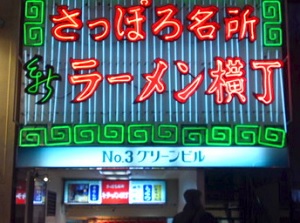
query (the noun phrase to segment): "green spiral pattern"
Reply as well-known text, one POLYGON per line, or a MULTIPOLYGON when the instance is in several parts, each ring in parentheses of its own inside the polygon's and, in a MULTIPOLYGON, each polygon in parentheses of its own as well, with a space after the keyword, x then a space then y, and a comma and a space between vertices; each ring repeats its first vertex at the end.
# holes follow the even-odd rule
POLYGON ((19 146, 22 147, 35 147, 45 145, 45 140, 47 129, 44 127, 32 127, 28 126, 28 127, 21 129, 19 135, 19 146))
POLYGON ((46 139, 45 139, 47 147, 48 146, 65 146, 70 145, 70 144, 72 141, 71 136, 72 138, 72 134, 71 132, 72 130, 70 126, 52 126, 51 128, 47 129, 46 139))
POLYGON ((178 141, 178 127, 177 125, 173 125, 164 124, 160 125, 156 125, 153 129, 152 136, 152 142, 155 143, 172 144, 176 144, 178 141))
POLYGON ((258 139, 259 131, 260 127, 257 125, 237 125, 236 124, 234 132, 235 134, 234 140, 235 138, 235 144, 241 146, 247 146, 251 145, 253 146, 257 144, 258 143, 258 139))
POLYGON ((49 127, 45 126, 22 126, 19 132, 19 147, 26 147, 51 146, 71 146, 82 145, 86 146, 105 145, 111 145, 132 146, 136 145, 151 146, 155 145, 168 146, 222 146, 226 147, 231 146, 264 146, 276 148, 282 148, 286 146, 286 131, 280 127, 276 127, 253 125, 217 126, 207 127, 208 126, 190 125, 162 124, 131 124, 127 125, 117 124, 108 124, 104 125, 94 124, 78 124, 76 125, 57 125, 49 127))
POLYGON ((281 1, 277 0, 264 0, 262 5, 263 13, 263 24, 264 42, 264 46, 271 47, 277 47, 282 46, 283 36, 283 32, 281 27, 282 23, 281 1))
POLYGON ((145 144, 150 143, 151 137, 152 139, 151 135, 154 127, 150 124, 133 124, 128 126, 128 142, 131 144, 145 144))
POLYGON ((261 128, 259 134, 259 144, 266 146, 278 148, 282 148, 285 146, 286 140, 286 134, 284 130, 282 129, 271 127, 266 127, 265 129, 261 128))
POLYGON ((212 126, 212 127, 208 129, 208 133, 206 136, 206 144, 212 146, 231 146, 232 144, 232 128, 228 126, 212 126))
POLYGON ((125 130, 125 126, 120 124, 108 124, 103 127, 102 125, 101 134, 99 134, 99 139, 98 139, 100 144, 116 144, 121 145, 119 144, 124 144, 125 130))
POLYGON ((206 140, 207 128, 205 127, 196 127, 192 126, 190 127, 183 127, 182 130, 182 144, 185 146, 199 146, 204 145, 206 140))
POLYGON ((75 144, 81 145, 88 144, 92 144, 97 143, 97 138, 100 133, 100 129, 99 125, 95 124, 80 124, 74 126, 74 140, 75 144))
POLYGON ((45 33, 44 29, 45 13, 45 4, 43 0, 27 0, 25 3, 25 10, 24 14, 25 20, 23 25, 24 33, 23 41, 25 46, 32 46, 30 47, 42 46, 44 43, 45 33))

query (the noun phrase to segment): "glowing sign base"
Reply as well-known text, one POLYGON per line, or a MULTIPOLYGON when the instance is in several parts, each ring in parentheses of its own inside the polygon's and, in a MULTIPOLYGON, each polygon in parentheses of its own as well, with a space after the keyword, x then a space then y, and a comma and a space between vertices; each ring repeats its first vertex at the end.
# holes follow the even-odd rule
POLYGON ((247 147, 108 147, 46 147, 24 148, 19 148, 17 162, 17 167, 107 167, 164 167, 168 168, 175 167, 288 167, 288 153, 287 148, 278 149, 274 148, 256 146, 252 147, 247 147))

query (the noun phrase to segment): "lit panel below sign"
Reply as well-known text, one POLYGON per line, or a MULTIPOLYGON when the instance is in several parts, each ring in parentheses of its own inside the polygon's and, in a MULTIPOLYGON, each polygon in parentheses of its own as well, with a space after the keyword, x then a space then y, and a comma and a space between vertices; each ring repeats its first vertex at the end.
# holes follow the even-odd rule
POLYGON ((66 180, 64 188, 64 203, 73 205, 96 204, 108 205, 115 204, 162 204, 166 203, 166 182, 161 180, 135 180, 127 181, 123 180, 117 181, 112 181, 86 180, 66 180))
POLYGON ((153 203, 151 204, 160 203, 165 203, 166 201, 166 186, 164 181, 130 181, 130 190, 129 203, 132 204, 136 204, 153 203))
POLYGON ((69 181, 65 182, 64 195, 64 203, 73 204, 98 204, 102 202, 101 197, 101 182, 99 181, 86 180, 86 181, 82 180, 80 181, 76 180, 78 181, 69 181))
POLYGON ((19 151, 17 163, 19 167, 130 167, 219 167, 270 167, 284 167, 288 165, 287 155, 287 149, 277 149, 266 147, 258 147, 253 146, 249 147, 112 147, 108 148, 104 147, 42 147, 31 149, 26 148, 19 151))
MULTIPOLYGON (((33 203, 35 205, 44 205, 46 200, 46 186, 45 182, 35 179, 34 184, 33 203)), ((23 181, 19 180, 17 181, 16 190, 16 199, 15 203, 18 205, 25 205, 26 203, 26 182, 25 180, 23 181)))

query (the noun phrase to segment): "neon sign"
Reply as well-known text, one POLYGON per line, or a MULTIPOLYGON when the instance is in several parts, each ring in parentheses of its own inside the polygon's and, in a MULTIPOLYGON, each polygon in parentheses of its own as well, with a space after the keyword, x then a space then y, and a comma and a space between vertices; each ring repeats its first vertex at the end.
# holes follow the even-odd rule
MULTIPOLYGON (((282 9, 284 5, 283 1, 277 0, 236 0, 233 5, 230 1, 210 0, 196 1, 146 1, 138 0, 117 2, 89 0, 60 1, 26 0, 24 6, 24 21, 23 76, 21 102, 19 147, 24 149, 48 147, 74 147, 87 146, 92 147, 115 146, 128 149, 128 154, 135 153, 135 160, 140 160, 138 152, 130 148, 137 146, 142 150, 146 148, 147 153, 151 153, 150 147, 165 148, 171 153, 176 146, 181 155, 185 147, 194 147, 193 153, 206 157, 204 162, 190 164, 196 166, 217 164, 209 160, 213 154, 208 148, 213 147, 255 147, 259 151, 273 148, 270 157, 275 157, 274 153, 285 153, 280 155, 286 160, 286 146, 287 121, 285 83, 288 76, 284 48, 282 9), (281 152, 274 152, 278 148, 281 152)), ((122 165, 111 158, 104 165, 122 165)), ((164 158, 160 157, 154 165, 161 166, 164 158)), ((146 166, 150 164, 146 158, 142 165, 146 166)), ((117 157, 125 155, 121 152, 116 152, 117 157)), ((179 165, 189 166, 183 160, 179 165)), ((169 165, 177 165, 170 161, 169 165)))
MULTIPOLYGON (((123 7, 120 5, 115 5, 114 32, 117 40, 120 41, 125 39, 132 42, 142 41, 146 39, 146 33, 143 29, 143 25, 147 19, 144 14, 146 7, 140 6, 123 7), (124 24, 126 28, 124 30, 124 24)), ((256 29, 260 19, 251 15, 255 9, 251 6, 247 4, 243 9, 236 7, 226 7, 228 17, 224 18, 225 32, 225 40, 229 41, 238 33, 238 39, 241 40, 248 38, 251 43, 257 40, 256 29)), ((57 8, 57 14, 49 16, 54 25, 51 30, 52 36, 59 41, 79 41, 79 34, 75 32, 68 32, 64 30, 72 29, 79 30, 83 27, 83 22, 80 18, 82 13, 80 9, 71 9, 66 5, 59 5, 57 8)), ((173 4, 170 4, 155 8, 156 15, 159 19, 151 26, 152 34, 164 41, 176 41, 181 37, 184 30, 182 22, 175 17, 179 11, 177 7, 173 4), (164 30, 170 28, 171 32, 160 35, 164 30)), ((220 29, 220 24, 216 22, 210 22, 219 10, 216 6, 201 7, 196 5, 191 12, 187 15, 187 19, 191 22, 187 28, 191 32, 193 32, 198 39, 202 41, 207 40, 215 40, 220 29)), ((101 41, 108 37, 111 31, 111 22, 105 18, 96 18, 96 19, 86 21, 90 30, 100 26, 103 30, 100 34, 91 34, 94 41, 101 41)))
MULTIPOLYGON (((133 42, 145 40, 146 36, 143 26, 147 18, 145 17, 144 12, 152 3, 152 1, 141 1, 139 6, 125 7, 118 5, 115 6, 114 31, 117 40, 126 39, 133 42), (124 30, 123 25, 130 27, 124 30)), ((243 9, 238 7, 226 7, 227 16, 224 20, 225 30, 225 40, 228 41, 233 38, 237 33, 239 40, 247 38, 252 42, 257 40, 256 29, 261 20, 258 17, 252 16, 254 9, 251 5, 246 5, 243 9)), ((187 28, 188 31, 193 32, 198 39, 202 41, 207 40, 215 40, 220 27, 219 23, 213 21, 215 14, 219 12, 219 8, 213 5, 205 7, 196 5, 186 18, 190 23, 187 28)), ((75 9, 69 10, 67 5, 58 5, 56 15, 50 15, 50 20, 55 24, 51 31, 54 38, 59 41, 77 41, 79 38, 79 34, 75 32, 66 32, 65 30, 70 29, 81 30, 84 22, 80 19, 81 15, 81 9, 75 9)), ((26 21, 24 24, 24 45, 29 46, 41 46, 44 42, 44 32, 42 28, 45 17, 44 13, 45 9, 44 0, 26 1, 25 12, 26 21)), ((152 26, 152 33, 165 41, 174 41, 180 38, 184 30, 182 22, 175 17, 178 13, 178 9, 173 3, 155 8, 156 15, 160 18, 152 26), (160 35, 161 31, 167 28, 171 28, 173 32, 166 34, 160 35)), ((262 0, 263 15, 264 41, 265 46, 282 46, 282 31, 280 26, 282 22, 281 7, 281 2, 278 0, 262 0)), ((107 38, 111 31, 111 22, 105 18, 95 18, 86 22, 89 29, 93 30, 99 27, 103 29, 101 33, 91 35, 94 41, 101 41, 107 38)))
MULTIPOLYGON (((235 95, 241 104, 245 104, 247 100, 246 92, 245 63, 241 58, 226 58, 226 59, 215 57, 216 68, 209 70, 209 74, 213 80, 205 93, 215 95, 215 104, 229 104, 235 95)), ((275 98, 273 86, 274 74, 274 69, 278 69, 283 67, 283 62, 280 60, 250 60, 252 70, 261 70, 263 78, 262 84, 263 94, 254 93, 256 99, 266 105, 271 104, 275 98)), ((155 92, 161 94, 167 91, 166 83, 162 80, 169 66, 168 62, 160 58, 158 58, 153 61, 156 65, 152 73, 142 74, 146 82, 140 93, 135 99, 134 103, 139 103, 144 102, 150 98, 155 92)), ((38 67, 31 67, 33 63, 35 64, 41 60, 41 56, 37 55, 26 64, 25 68, 28 73, 27 78, 38 79, 29 85, 25 90, 28 94, 37 94, 39 85, 46 84, 46 88, 49 90, 45 98, 36 103, 47 103, 53 93, 53 89, 49 84, 54 80, 61 80, 60 76, 56 74, 52 77, 53 70, 53 66, 47 66, 47 73, 49 76, 34 75, 38 67)), ((103 75, 97 71, 90 73, 71 75, 68 76, 69 83, 72 85, 84 84, 85 86, 81 92, 71 101, 75 103, 83 102, 91 98, 103 80, 103 75)), ((173 96, 175 100, 181 103, 185 103, 198 89, 203 81, 204 77, 203 71, 182 89, 174 92, 173 96)), ((96 70, 101 62, 94 58, 80 60, 71 58, 70 62, 72 69, 76 71, 83 70, 96 70)), ((108 74, 105 78, 109 84, 116 84, 131 83, 134 79, 134 75, 130 73, 122 73, 120 74, 108 74)), ((180 72, 184 75, 189 74, 190 67, 183 61, 174 62, 180 72)))
POLYGON ((44 76, 44 71, 39 68, 39 64, 42 60, 41 56, 36 55, 24 65, 24 70, 27 72, 26 75, 27 78, 32 80, 30 84, 24 89, 26 93, 35 95, 40 94, 39 91, 39 87, 44 84, 44 87, 47 91, 42 99, 37 102, 37 104, 41 104, 46 103, 49 101, 52 96, 54 92, 54 89, 50 82, 54 81, 61 80, 61 76, 59 74, 55 74, 54 71, 54 67, 50 65, 46 65, 46 71, 44 76))
MULTIPOLYGON (((214 58, 217 68, 209 70, 209 74, 213 81, 208 88, 205 93, 215 95, 215 102, 218 104, 227 104, 231 102, 233 97, 236 96, 239 102, 244 105, 247 101, 246 88, 245 61, 240 57, 234 58, 229 57, 223 58, 217 56, 214 58)), ((149 10, 150 2, 140 2, 141 5, 126 7, 119 5, 115 5, 114 23, 113 28, 117 41, 127 40, 133 42, 142 41, 146 41, 146 33, 143 28, 147 19, 145 15, 145 10, 149 10)), ((246 39, 251 42, 257 41, 257 30, 260 20, 257 16, 253 16, 254 8, 250 5, 245 5, 243 9, 238 7, 226 7, 226 17, 224 18, 225 34, 225 41, 229 41, 237 36, 239 41, 246 39)), ((78 8, 72 9, 67 5, 57 5, 55 14, 48 17, 53 24, 51 31, 52 37, 58 41, 65 42, 73 42, 80 40, 80 35, 76 30, 81 30, 84 23, 81 18, 82 14, 82 9, 78 8)), ((186 19, 191 22, 186 29, 193 33, 200 41, 211 40, 217 39, 217 33, 221 28, 220 23, 213 21, 216 14, 219 13, 219 8, 211 5, 206 7, 197 5, 187 14, 186 19)), ((179 11, 177 7, 173 4, 168 4, 160 7, 155 7, 155 12, 158 19, 151 26, 151 30, 153 35, 158 37, 164 41, 177 41, 182 35, 184 30, 182 21, 176 18, 179 11), (171 31, 161 34, 166 29, 171 31)), ((152 73, 143 73, 146 83, 134 101, 136 103, 146 102, 154 93, 162 94, 167 91, 167 87, 163 80, 163 77, 169 67, 168 61, 161 58, 155 58, 154 62, 156 66, 152 73)), ((272 103, 275 97, 273 87, 274 69, 284 68, 282 60, 250 60, 250 65, 253 70, 261 70, 263 77, 263 94, 254 93, 256 99, 263 104, 268 105, 272 103)), ((83 102, 91 98, 103 80, 103 75, 97 71, 96 72, 72 75, 67 76, 71 85, 85 85, 83 90, 71 101, 75 103, 83 102)), ((204 73, 200 72, 185 88, 174 92, 173 96, 176 101, 184 103, 198 90, 204 79, 204 73)), ((109 37, 111 30, 111 22, 105 18, 95 18, 86 22, 89 29, 94 30, 101 26, 101 33, 91 34, 91 38, 95 41, 102 41, 109 37)), ((98 59, 94 58, 76 59, 71 58, 70 62, 72 68, 76 71, 97 69, 100 63, 98 59), (80 69, 74 65, 75 61, 81 61, 80 69), (94 65, 90 64, 92 60, 94 65)), ((109 84, 116 84, 129 83, 133 81, 135 74, 125 71, 124 73, 118 74, 108 74, 106 78, 109 84)), ((191 74, 186 70, 190 70, 189 65, 183 61, 175 64, 180 73, 184 63, 186 71, 183 71, 182 75, 191 74)), ((49 92, 45 99, 41 99, 36 103, 47 103, 53 90, 49 88, 49 92)), ((37 88, 35 92, 24 90, 30 94, 37 94, 37 88)), ((263 15, 269 19, 269 14, 263 11, 263 15)), ((30 6, 26 4, 26 12, 29 10, 30 6)), ((268 7, 265 0, 264 7, 268 7)), ((58 76, 52 79, 60 79, 58 76)), ((263 27, 270 23, 268 21, 263 27)))

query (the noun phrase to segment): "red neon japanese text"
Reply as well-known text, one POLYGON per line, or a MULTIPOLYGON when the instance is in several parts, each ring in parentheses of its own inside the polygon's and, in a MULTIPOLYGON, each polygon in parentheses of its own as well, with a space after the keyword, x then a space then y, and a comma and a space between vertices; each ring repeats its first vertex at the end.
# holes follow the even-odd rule
POLYGON ((134 80, 134 76, 132 74, 128 73, 123 73, 125 74, 118 74, 110 75, 106 75, 106 77, 105 77, 108 83, 113 85, 116 84, 129 83, 134 80))
POLYGON ((115 35, 118 41, 119 40, 123 40, 125 36, 129 41, 133 42, 137 42, 138 41, 143 40, 146 38, 146 34, 144 30, 143 29, 143 24, 146 20, 146 18, 143 14, 145 8, 141 6, 134 6, 126 8, 123 7, 119 5, 116 5, 115 8, 116 11, 115 16, 115 22, 114 26, 115 30, 115 35), (124 24, 129 27, 125 29, 123 29, 124 24), (126 13, 132 16, 129 16, 125 17, 126 13))
POLYGON ((180 38, 181 35, 183 31, 183 26, 180 20, 179 20, 173 17, 178 13, 178 10, 176 6, 171 4, 160 7, 155 8, 157 16, 161 17, 159 20, 152 25, 152 31, 154 35, 158 35, 162 30, 168 27, 170 27, 173 29, 171 33, 160 35, 159 36, 162 40, 167 41, 174 41, 180 38))
MULTIPOLYGON (((87 27, 91 30, 102 28, 98 34, 91 34, 91 38, 95 41, 104 41, 110 34, 112 29, 118 41, 126 40, 131 42, 144 41, 147 35, 143 27, 147 20, 145 15, 145 11, 153 2, 152 1, 141 1, 141 4, 136 6, 124 7, 120 5, 116 5, 113 21, 103 18, 97 18, 86 21, 87 27)), ((254 12, 254 8, 247 4, 243 9, 236 7, 226 7, 228 17, 224 18, 225 30, 225 40, 228 41, 238 34, 239 41, 248 38, 250 42, 256 41, 257 37, 256 29, 261 19, 255 16, 251 16, 254 12)), ((201 41, 208 41, 215 40, 220 29, 220 23, 214 21, 216 15, 219 11, 219 8, 215 6, 202 7, 197 5, 187 14, 186 18, 191 23, 187 26, 187 30, 193 33, 201 41)), ((152 34, 163 40, 169 42, 178 40, 184 32, 183 22, 176 18, 179 10, 173 3, 159 7, 155 7, 155 11, 158 18, 151 26, 152 34)), ((50 15, 50 19, 54 24, 51 30, 52 36, 59 41, 77 41, 80 37, 79 33, 66 31, 69 29, 81 30, 83 26, 83 22, 81 19, 81 9, 77 9, 69 10, 67 5, 62 5, 57 7, 57 15, 50 15)))
POLYGON ((162 59, 158 58, 153 61, 157 64, 157 65, 152 73, 144 74, 143 75, 143 76, 147 81, 140 94, 136 97, 135 102, 136 103, 143 102, 150 98, 154 92, 156 92, 160 94, 164 93, 166 90, 166 85, 162 78, 167 70, 169 66, 167 62, 162 59))
POLYGON ((180 71, 181 74, 186 75, 190 73, 190 69, 188 64, 186 62, 179 60, 178 61, 174 61, 174 63, 179 71, 180 71))
POLYGON ((152 5, 152 0, 140 0, 140 4, 145 7, 148 7, 152 5))
MULTIPOLYGON (((185 103, 198 89, 201 85, 204 79, 204 71, 200 72, 197 77, 193 79, 191 83, 188 84, 185 88, 178 91, 175 91, 173 94, 174 99, 179 102, 181 103, 185 103)), ((190 74, 190 70, 189 66, 186 62, 182 61, 174 61, 174 63, 181 74, 184 75, 190 74)))
POLYGON ((97 34, 91 34, 92 39, 96 41, 100 41, 104 40, 109 36, 110 32, 110 21, 104 18, 98 18, 100 19, 96 19, 87 21, 88 28, 92 30, 102 26, 103 30, 101 33, 97 34))
MULTIPOLYGON (((219 57, 214 57, 215 68, 207 70, 212 81, 205 91, 207 95, 214 94, 214 99, 216 104, 229 104, 235 96, 241 104, 247 103, 246 86, 246 74, 245 69, 246 63, 239 57, 227 57, 226 59, 219 57)), ((70 62, 71 66, 75 73, 74 75, 68 75, 69 84, 75 85, 84 84, 82 91, 71 101, 77 103, 83 102, 91 98, 104 79, 101 73, 97 71, 101 61, 94 58, 82 59, 72 59, 71 57, 70 62), (79 71, 94 70, 93 72, 79 74, 79 71)), ((275 60, 249 60, 250 68, 255 71, 261 71, 262 79, 262 89, 263 93, 253 93, 255 99, 261 103, 269 106, 275 100, 274 83, 273 85, 275 69, 283 68, 284 64, 282 60, 273 59, 275 60)), ((154 61, 156 66, 151 73, 146 73, 142 75, 146 80, 144 85, 141 89, 141 91, 135 99, 134 103, 142 103, 149 99, 155 93, 162 94, 166 92, 167 88, 164 77, 169 67, 169 63, 165 60, 157 57, 154 61)), ((193 96, 203 83, 205 70, 203 70, 195 77, 190 71, 189 64, 181 60, 177 60, 173 62, 180 74, 185 76, 189 75, 189 83, 185 85, 182 89, 176 90, 172 89, 174 99, 180 103, 185 103, 193 96)), ((128 72, 114 74, 106 74, 105 79, 111 85, 131 83, 134 79, 134 75, 128 72)))
MULTIPOLYGON (((101 82, 102 82, 103 78, 102 74, 97 71, 93 71, 95 72, 84 74, 68 75, 68 79, 70 83, 71 84, 76 85, 81 84, 85 84, 85 85, 84 89, 71 101, 76 103, 85 101, 91 97, 97 89, 101 82)), ((75 71, 82 70, 96 69, 99 65, 100 64, 98 60, 96 59, 86 59, 80 60, 72 59, 71 57, 70 62, 72 67, 75 71)))
POLYGON ((50 20, 55 24, 54 27, 52 27, 51 31, 52 35, 56 40, 64 42, 71 41, 77 41, 79 38, 79 34, 75 32, 68 32, 64 31, 67 29, 71 29, 80 30, 83 26, 83 24, 80 18, 81 14, 81 10, 80 9, 68 10, 68 6, 62 5, 63 6, 58 6, 57 9, 58 15, 56 15, 50 16, 50 20))
POLYGON ((219 57, 215 57, 216 69, 210 69, 209 74, 213 81, 208 88, 205 93, 208 94, 215 94, 215 104, 227 104, 231 102, 233 98, 233 96, 237 96, 240 103, 244 104, 247 102, 246 91, 246 82, 244 66, 245 68, 245 62, 241 58, 235 57, 233 58, 229 57, 225 60, 219 57))
POLYGON ((248 34, 248 38, 250 42, 254 42, 257 38, 256 29, 256 27, 259 23, 259 18, 254 16, 250 17, 254 10, 253 6, 247 5, 246 5, 242 11, 240 8, 235 7, 231 7, 227 8, 227 12, 230 17, 224 19, 225 27, 225 40, 227 41, 231 39, 232 39, 235 34, 238 34, 238 39, 241 40, 247 37, 247 33, 248 34))
POLYGON ((187 27, 187 29, 195 34, 198 39, 202 41, 207 40, 215 40, 217 36, 217 32, 220 28, 220 25, 216 22, 209 22, 210 19, 215 16, 218 11, 219 11, 217 7, 213 6, 205 7, 198 6, 194 6, 193 10, 187 15, 187 19, 193 22, 187 27))
POLYGON ((256 99, 262 103, 266 105, 267 105, 271 104, 274 100, 275 99, 274 92, 274 87, 273 83, 274 75, 274 69, 282 68, 284 64, 281 60, 258 60, 260 61, 251 60, 250 63, 252 69, 257 70, 261 70, 262 74, 262 82, 263 92, 265 93, 261 94, 253 93, 256 99))

